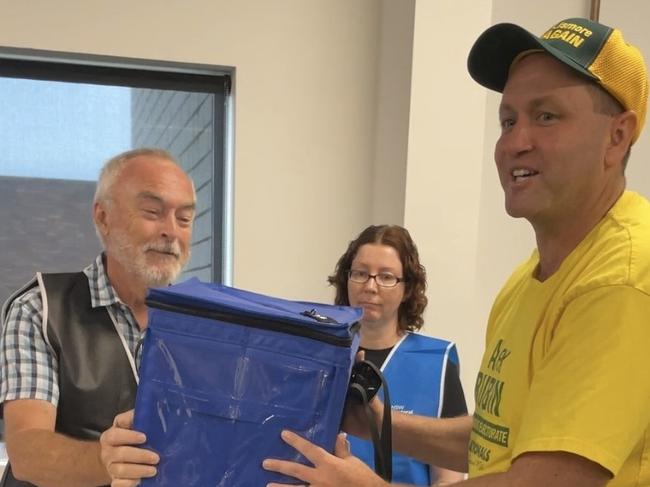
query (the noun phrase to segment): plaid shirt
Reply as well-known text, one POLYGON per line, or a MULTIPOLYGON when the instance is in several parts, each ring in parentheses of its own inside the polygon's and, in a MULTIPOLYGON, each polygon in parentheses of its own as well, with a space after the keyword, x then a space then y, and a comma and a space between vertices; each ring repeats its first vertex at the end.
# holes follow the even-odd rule
MULTIPOLYGON (((42 298, 38 285, 17 297, 9 308, 0 340, 0 403, 16 399, 37 399, 49 402, 57 406, 59 398, 58 377, 58 360, 44 338, 42 326, 42 298)), ((114 319, 121 339, 127 344, 133 357, 135 357, 137 344, 141 334, 136 321, 129 307, 120 300, 110 283, 100 254, 93 263, 82 272, 88 277, 92 308, 105 307, 114 319)))

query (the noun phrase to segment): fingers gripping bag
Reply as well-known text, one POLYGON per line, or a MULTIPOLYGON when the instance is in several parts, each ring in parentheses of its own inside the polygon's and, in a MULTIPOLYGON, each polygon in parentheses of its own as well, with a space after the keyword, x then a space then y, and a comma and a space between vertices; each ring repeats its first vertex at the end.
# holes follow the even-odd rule
POLYGON ((150 290, 147 298, 149 321, 142 348, 139 385, 136 399, 134 428, 147 434, 146 447, 161 455, 157 476, 141 481, 142 487, 259 487, 271 482, 301 484, 296 479, 261 469, 262 460, 270 457, 310 464, 305 458, 281 440, 280 431, 288 428, 332 453, 339 429, 350 375, 359 343, 358 324, 362 311, 357 308, 291 301, 192 279, 176 285, 150 290))

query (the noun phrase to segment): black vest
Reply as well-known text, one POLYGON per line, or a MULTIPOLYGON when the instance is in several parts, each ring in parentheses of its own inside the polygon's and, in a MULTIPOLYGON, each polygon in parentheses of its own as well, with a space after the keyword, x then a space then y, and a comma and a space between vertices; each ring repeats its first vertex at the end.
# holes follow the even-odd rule
MULTIPOLYGON (((92 308, 87 275, 81 273, 42 274, 43 286, 41 290, 44 303, 47 302, 47 316, 43 316, 43 330, 57 357, 59 365, 58 376, 59 398, 55 431, 71 437, 86 440, 98 440, 102 432, 110 427, 116 415, 133 408, 135 403, 136 383, 126 352, 106 307, 92 308)), ((30 483, 18 481, 12 475, 10 465, 7 465, 0 487, 34 487, 30 483)), ((35 280, 30 287, 39 285, 35 280)))

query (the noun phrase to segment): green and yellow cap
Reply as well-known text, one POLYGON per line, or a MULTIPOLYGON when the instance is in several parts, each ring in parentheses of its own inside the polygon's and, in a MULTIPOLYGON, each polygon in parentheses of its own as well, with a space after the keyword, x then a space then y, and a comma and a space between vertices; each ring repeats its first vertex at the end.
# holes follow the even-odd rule
POLYGON ((637 141, 645 123, 648 94, 647 70, 642 55, 637 48, 625 42, 620 30, 582 18, 571 18, 556 23, 539 37, 517 25, 509 23, 503 23, 492 26, 479 36, 469 53, 468 68, 470 75, 480 84, 495 91, 502 92, 506 83, 511 65, 523 54, 529 51, 544 51, 582 75, 593 80, 620 102, 625 109, 634 111, 638 118, 638 125, 632 141, 637 141))

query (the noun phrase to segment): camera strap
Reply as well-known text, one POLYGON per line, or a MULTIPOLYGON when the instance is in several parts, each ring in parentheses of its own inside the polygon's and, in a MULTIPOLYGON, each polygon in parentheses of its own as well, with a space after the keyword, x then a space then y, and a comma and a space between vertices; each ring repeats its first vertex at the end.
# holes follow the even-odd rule
POLYGON ((373 363, 366 361, 355 363, 349 388, 349 396, 361 401, 363 406, 370 430, 374 453, 375 472, 389 483, 392 479, 392 426, 390 397, 386 381, 381 371, 373 363), (370 402, 382 386, 384 403, 383 416, 380 432, 377 426, 377 419, 375 413, 370 407, 370 402))

